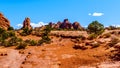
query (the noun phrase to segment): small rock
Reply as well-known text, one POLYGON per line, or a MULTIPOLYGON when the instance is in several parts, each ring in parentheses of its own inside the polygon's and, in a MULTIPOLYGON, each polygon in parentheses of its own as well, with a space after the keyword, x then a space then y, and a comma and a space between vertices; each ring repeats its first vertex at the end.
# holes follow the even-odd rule
POLYGON ((7 52, 6 54, 3 55, 6 56, 7 56, 7 52))
POLYGON ((25 64, 25 61, 23 61, 22 64, 25 64))
POLYGON ((29 51, 28 54, 31 54, 29 51))
POLYGON ((81 50, 89 49, 87 47, 79 44, 75 44, 73 48, 76 49, 83 49, 81 50))
POLYGON ((117 43, 114 47, 114 48, 119 49, 120 49, 120 43, 117 43))
POLYGON ((2 54, 0 54, 2 56, 3 56, 3 52, 2 54))

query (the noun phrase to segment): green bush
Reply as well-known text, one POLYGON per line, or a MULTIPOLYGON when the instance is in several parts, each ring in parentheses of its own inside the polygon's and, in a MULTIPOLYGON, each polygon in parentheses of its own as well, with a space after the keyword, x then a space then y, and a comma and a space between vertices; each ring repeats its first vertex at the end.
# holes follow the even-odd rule
POLYGON ((0 29, 0 33, 6 32, 5 31, 5 30, 1 28, 0 29))
POLYGON ((11 32, 8 32, 9 37, 11 37, 15 36, 15 32, 13 31, 9 31, 11 32))
POLYGON ((48 24, 46 27, 42 32, 42 39, 37 42, 40 44, 45 43, 49 43, 51 39, 49 38, 49 34, 51 30, 50 26, 48 24))
POLYGON ((9 35, 6 31, 2 33, 1 36, 3 40, 7 39, 9 36, 9 35))
POLYGON ((98 34, 98 35, 104 32, 104 25, 98 22, 98 21, 94 21, 88 25, 88 32, 91 33, 98 34))
POLYGON ((32 39, 26 39, 24 42, 29 44, 31 40, 32 39))
POLYGON ((2 29, 1 27, 0 29, 0 33, 1 31, 0 35, 1 39, 5 40, 6 39, 10 37, 15 36, 15 32, 11 31, 7 31, 2 29))
POLYGON ((8 26, 8 30, 14 30, 14 28, 10 26, 9 28, 8 26))
POLYGON ((17 46, 16 49, 25 49, 27 46, 28 45, 24 42, 20 42, 17 46))
POLYGON ((29 45, 33 46, 37 45, 37 42, 34 40, 26 39, 28 40, 23 41, 29 45))
POLYGON ((30 43, 31 46, 33 46, 37 45, 37 42, 35 40, 31 40, 30 43))
POLYGON ((8 47, 8 42, 5 40, 1 40, 0 43, 1 45, 6 47, 7 45, 8 47))
POLYGON ((15 46, 19 44, 21 41, 22 43, 22 39, 21 38, 17 38, 15 35, 14 37, 11 37, 8 41, 8 45, 7 43, 8 48, 10 46, 15 46))
POLYGON ((23 28, 23 30, 20 34, 20 35, 25 36, 30 35, 32 33, 32 29, 27 28, 23 28))
POLYGON ((45 38, 47 39, 42 39, 37 42, 40 44, 47 43, 51 43, 50 42, 51 39, 49 38, 45 38))

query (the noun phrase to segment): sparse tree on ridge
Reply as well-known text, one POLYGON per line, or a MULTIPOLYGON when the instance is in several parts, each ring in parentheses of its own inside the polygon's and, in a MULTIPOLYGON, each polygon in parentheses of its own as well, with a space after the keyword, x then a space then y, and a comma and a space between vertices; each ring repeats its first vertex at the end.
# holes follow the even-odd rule
POLYGON ((102 33, 104 30, 104 25, 98 22, 98 21, 94 21, 88 25, 88 29, 89 33, 91 33, 98 34, 98 35, 102 33))

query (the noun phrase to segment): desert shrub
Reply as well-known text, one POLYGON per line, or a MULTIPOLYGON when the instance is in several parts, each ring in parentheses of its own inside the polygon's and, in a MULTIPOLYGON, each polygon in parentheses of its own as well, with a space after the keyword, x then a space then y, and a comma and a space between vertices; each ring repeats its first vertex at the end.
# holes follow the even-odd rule
POLYGON ((7 46, 7 43, 9 43, 5 40, 1 39, 0 41, 0 45, 3 46, 7 46))
POLYGON ((27 47, 27 43, 23 42, 21 42, 17 45, 16 49, 25 49, 27 47))
POLYGON ((0 33, 6 32, 5 31, 5 30, 1 28, 0 29, 0 33))
POLYGON ((31 39, 27 39, 23 42, 27 43, 30 43, 31 39))
POLYGON ((49 38, 49 34, 51 30, 50 26, 48 24, 46 27, 42 32, 42 39, 37 42, 40 44, 45 43, 49 43, 51 39, 49 38))
MULTIPOLYGON (((1 27, 0 30, 1 33, 0 34, 0 39, 1 41, 0 41, 3 45, 4 43, 3 41, 4 41, 10 37, 15 36, 15 33, 13 31, 9 31, 3 30, 1 27)), ((9 43, 7 43, 4 44, 8 44, 9 43)))
POLYGON ((91 35, 90 33, 87 39, 89 40, 92 40, 96 38, 97 38, 98 35, 93 33, 91 35))
POLYGON ((3 40, 7 39, 9 36, 9 35, 6 31, 2 33, 1 36, 3 40))
POLYGON ((88 29, 87 27, 89 33, 93 33, 99 35, 103 33, 104 31, 104 25, 98 22, 98 21, 94 21, 88 25, 88 29))
POLYGON ((10 38, 6 40, 7 39, 2 39, 0 36, 0 45, 7 47, 18 45, 18 43, 22 42, 22 39, 20 38, 18 38, 14 36, 10 38))
POLYGON ((8 45, 8 47, 11 46, 18 45, 21 41, 22 43, 22 39, 21 38, 17 38, 15 35, 14 37, 11 37, 8 41, 7 47, 8 45))
POLYGON ((29 45, 33 46, 37 45, 37 42, 34 40, 26 39, 28 40, 23 41, 29 45))
POLYGON ((11 32, 8 32, 9 37, 15 36, 15 32, 13 31, 9 31, 11 32))
POLYGON ((37 42, 35 40, 31 40, 30 43, 31 46, 33 46, 37 45, 37 42))
POLYGON ((0 28, 1 35, 0 33, 0 35, 1 39, 5 40, 6 39, 9 37, 15 36, 15 32, 13 31, 6 31, 0 28))
POLYGON ((112 37, 110 43, 106 44, 111 47, 112 47, 119 42, 120 42, 120 40, 118 38, 114 37, 113 39, 112 37))
POLYGON ((23 30, 20 34, 20 35, 25 36, 30 35, 32 33, 32 29, 30 29, 26 27, 27 28, 23 28, 23 30))
POLYGON ((43 36, 45 37, 41 37, 43 38, 37 42, 40 44, 47 43, 50 43, 51 39, 47 36, 43 36))
POLYGON ((14 28, 10 26, 9 28, 8 26, 8 30, 14 30, 14 28))

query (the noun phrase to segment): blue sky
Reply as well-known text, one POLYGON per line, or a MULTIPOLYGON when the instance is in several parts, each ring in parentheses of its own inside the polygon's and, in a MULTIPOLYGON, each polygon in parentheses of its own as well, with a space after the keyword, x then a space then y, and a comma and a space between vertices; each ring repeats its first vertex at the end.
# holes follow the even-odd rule
POLYGON ((98 20, 101 24, 102 22, 105 26, 114 25, 119 25, 120 23, 120 0, 0 0, 0 13, 1 11, 4 15, 6 17, 10 20, 11 26, 12 26, 16 28, 18 27, 15 25, 22 24, 25 17, 29 17, 31 19, 32 25, 37 26, 39 22, 40 23, 44 23, 43 24, 51 22, 63 21, 63 19, 68 18, 71 23, 75 22, 76 21, 81 22, 79 23, 83 26, 87 26, 90 23, 95 20, 98 20))

